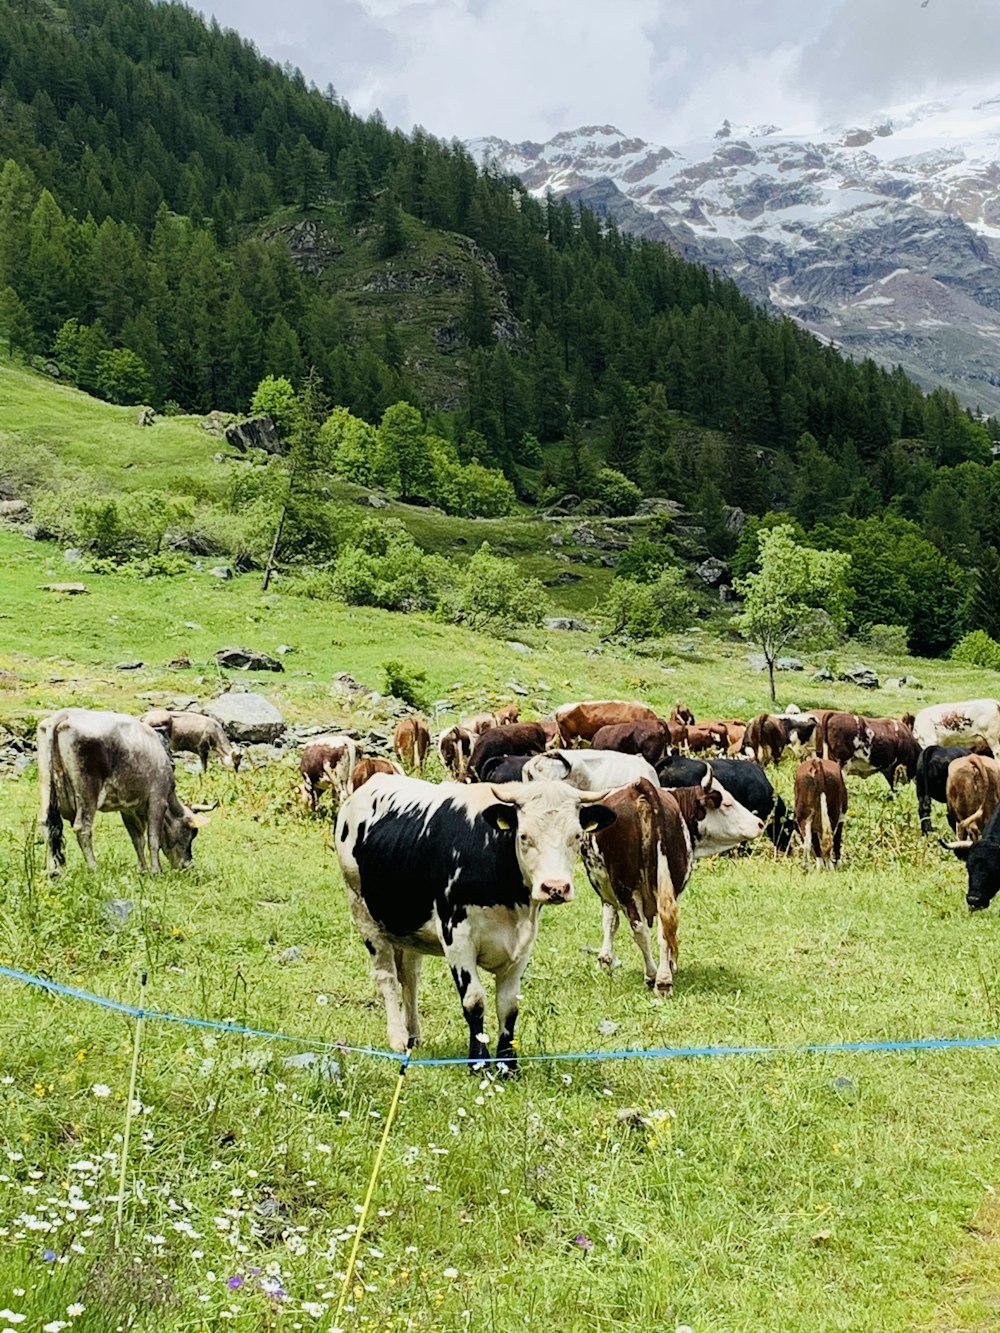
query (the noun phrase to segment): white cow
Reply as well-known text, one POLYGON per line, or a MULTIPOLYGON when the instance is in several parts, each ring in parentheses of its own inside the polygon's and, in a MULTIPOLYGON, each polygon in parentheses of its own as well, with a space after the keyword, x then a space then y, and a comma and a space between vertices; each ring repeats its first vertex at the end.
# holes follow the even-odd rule
POLYGON ((995 759, 1000 760, 1000 701, 992 697, 962 702, 938 704, 924 709, 917 714, 912 727, 913 733, 922 748, 934 745, 960 745, 969 746, 981 741, 989 746, 995 759))
POLYGON ((643 777, 658 787, 656 770, 641 756, 601 750, 573 750, 557 749, 533 757, 523 766, 522 781, 563 781, 582 791, 606 791, 625 786, 643 777))

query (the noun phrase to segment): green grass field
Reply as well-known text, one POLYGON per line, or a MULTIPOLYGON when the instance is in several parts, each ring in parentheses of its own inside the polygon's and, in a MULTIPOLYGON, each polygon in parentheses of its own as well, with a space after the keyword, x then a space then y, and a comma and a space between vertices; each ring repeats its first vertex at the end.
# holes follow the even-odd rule
MULTIPOLYGON (((239 774, 178 775, 185 796, 221 802, 197 841, 194 871, 141 879, 120 820, 98 820, 99 873, 87 874, 72 838, 66 877, 50 884, 34 829, 37 799, 32 773, 0 785, 0 963, 136 1004, 146 971, 145 1006, 289 1033, 303 1040, 283 1044, 149 1021, 143 1036, 123 1235, 114 1246, 115 1201, 132 1043, 130 1020, 1 979, 5 1018, 0 1063, 0 1293, 27 1329, 70 1318, 74 1329, 328 1328, 396 1077, 394 1064, 347 1054, 340 1083, 283 1061, 324 1041, 384 1045, 384 1020, 338 879, 328 820, 306 818, 294 800, 294 760, 239 774), (108 900, 133 904, 121 922, 108 900)), ((995 1052, 959 1052, 528 1064, 513 1085, 481 1084, 458 1068, 410 1070, 377 1188, 345 1329, 485 1329, 995 1329, 1000 1222, 993 1126, 999 1084, 995 1052)), ((700 863, 682 903, 681 967, 673 1000, 659 1003, 643 988, 638 952, 619 934, 620 968, 609 979, 595 965, 601 913, 581 871, 576 903, 544 913, 518 1028, 521 1054, 715 1044, 785 1044, 996 1033, 999 1019, 998 913, 966 914, 963 869, 934 843, 920 845, 912 788, 890 803, 878 783, 852 780, 844 870, 810 874, 761 845, 750 856, 700 863)), ((150 690, 211 696, 219 682, 210 654, 225 643, 292 644, 287 672, 263 685, 293 721, 350 722, 329 682, 342 669, 374 687, 387 656, 427 670, 429 693, 462 708, 526 688, 526 709, 538 713, 571 696, 640 694, 663 708, 683 697, 699 712, 748 715, 766 704, 766 684, 736 644, 656 660, 594 650, 594 636, 530 633, 531 654, 423 617, 348 610, 260 590, 250 575, 223 586, 204 574, 141 581, 85 574, 89 595, 59 599, 38 586, 65 573, 58 549, 2 534, 0 720, 17 730, 64 702, 139 708, 150 690), (168 671, 162 664, 184 652, 195 665, 168 671), (126 657, 149 664, 136 673, 112 669, 126 657)), ((782 679, 783 699, 899 711, 927 700, 995 692, 990 674, 945 663, 875 663, 920 676, 924 689, 867 693, 782 679)), ((425 967, 425 1054, 463 1054, 465 1025, 443 964, 425 967)), ((783 766, 777 784, 790 795, 792 765, 783 766)))

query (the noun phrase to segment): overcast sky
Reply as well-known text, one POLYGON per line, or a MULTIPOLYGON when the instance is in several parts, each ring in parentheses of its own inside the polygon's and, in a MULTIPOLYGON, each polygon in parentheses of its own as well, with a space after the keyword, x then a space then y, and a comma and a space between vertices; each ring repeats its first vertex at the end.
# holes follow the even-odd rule
POLYGON ((379 109, 389 124, 409 132, 415 124, 444 139, 493 135, 512 140, 544 140, 560 130, 605 123, 659 144, 676 144, 715 130, 723 119, 754 125, 769 122, 791 131, 860 120, 895 103, 926 96, 963 82, 994 82, 1000 95, 1000 0, 280 0, 217 0, 203 11, 250 39, 270 58, 293 64, 322 89, 330 83, 360 116, 379 109))

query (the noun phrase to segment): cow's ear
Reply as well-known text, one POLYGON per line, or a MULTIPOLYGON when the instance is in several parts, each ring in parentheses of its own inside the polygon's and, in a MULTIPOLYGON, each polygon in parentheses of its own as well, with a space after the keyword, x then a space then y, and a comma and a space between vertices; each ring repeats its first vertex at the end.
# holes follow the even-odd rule
POLYGON ((190 827, 197 829, 204 827, 210 822, 207 814, 201 813, 192 813, 187 818, 187 822, 190 827))
POLYGON ((482 810, 482 816, 495 830, 506 832, 513 831, 517 826, 518 818, 517 807, 512 803, 498 802, 482 810))
POLYGON ((717 789, 713 788, 704 793, 707 808, 712 809, 717 809, 721 806, 723 799, 723 792, 717 789))
POLYGON ((582 829, 588 833, 597 833, 607 828, 617 820, 617 814, 606 805, 598 804, 582 807, 580 813, 580 821, 582 829))

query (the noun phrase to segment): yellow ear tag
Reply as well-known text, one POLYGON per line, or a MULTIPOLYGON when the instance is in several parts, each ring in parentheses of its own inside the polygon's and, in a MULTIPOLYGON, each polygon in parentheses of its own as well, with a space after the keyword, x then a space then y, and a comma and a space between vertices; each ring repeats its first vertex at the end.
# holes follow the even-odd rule
POLYGON ((599 828, 600 824, 600 820, 596 815, 586 815, 581 818, 581 826, 585 832, 592 832, 599 828))
POLYGON ((495 822, 498 829, 504 831, 509 831, 512 826, 510 822, 502 816, 498 816, 495 822))

